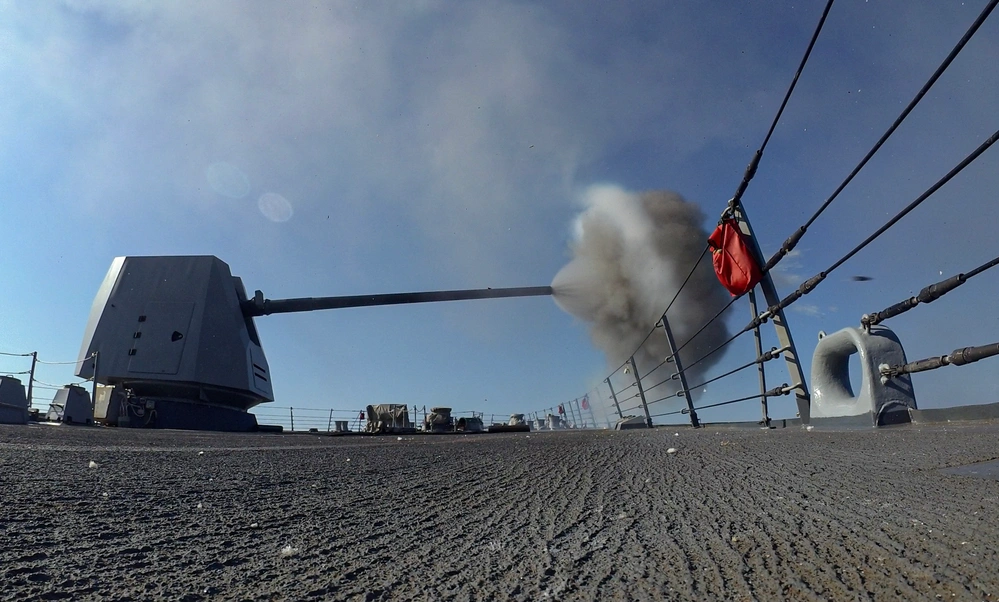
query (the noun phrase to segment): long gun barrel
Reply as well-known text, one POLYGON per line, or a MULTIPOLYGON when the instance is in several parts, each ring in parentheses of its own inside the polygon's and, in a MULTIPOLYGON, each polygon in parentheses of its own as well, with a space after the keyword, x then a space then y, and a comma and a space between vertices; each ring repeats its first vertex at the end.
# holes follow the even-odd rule
POLYGON ((287 313, 356 307, 467 300, 514 297, 545 296, 554 294, 551 286, 538 286, 536 287, 498 288, 382 294, 330 297, 315 297, 271 300, 264 298, 261 291, 256 291, 253 299, 247 301, 242 304, 242 311, 245 316, 252 317, 281 313, 287 313))

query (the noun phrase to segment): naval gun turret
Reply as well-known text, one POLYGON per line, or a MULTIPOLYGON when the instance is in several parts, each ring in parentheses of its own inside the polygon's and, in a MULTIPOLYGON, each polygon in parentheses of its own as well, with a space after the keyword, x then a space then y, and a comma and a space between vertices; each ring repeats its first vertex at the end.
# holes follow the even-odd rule
POLYGON ((240 278, 233 276, 227 264, 215 256, 115 257, 94 301, 79 356, 77 375, 114 388, 103 395, 111 397, 94 419, 111 425, 248 432, 257 428, 255 417, 247 411, 258 404, 274 401, 271 375, 254 323, 254 318, 271 314, 382 305, 552 295, 550 286, 462 290, 269 300, 259 290, 249 299, 240 278))

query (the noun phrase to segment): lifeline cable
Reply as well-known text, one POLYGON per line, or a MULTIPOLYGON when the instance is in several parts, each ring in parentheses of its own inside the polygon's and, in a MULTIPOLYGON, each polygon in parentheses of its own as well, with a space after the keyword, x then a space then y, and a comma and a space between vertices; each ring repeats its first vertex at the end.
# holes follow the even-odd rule
MULTIPOLYGON (((739 185, 733 198, 729 203, 730 208, 738 203, 756 172, 764 151, 796 86, 798 80, 806 64, 823 26, 834 0, 828 0, 826 5, 797 70, 787 90, 779 108, 760 147, 755 153, 744 174, 743 179, 739 185)), ((740 295, 732 300, 721 312, 709 321, 694 335, 689 337, 685 345, 719 316, 736 300, 742 296, 740 295)), ((638 347, 639 350, 657 328, 653 327, 646 336, 638 347)), ((629 363, 626 361, 610 373, 612 375, 629 363)), ((681 286, 673 300, 678 296, 683 287, 681 286)), ((700 262, 700 257, 694 266, 694 269, 700 262)), ((707 250, 706 246, 701 257, 707 250)), ((677 351, 682 350, 683 345, 677 351)))
MULTIPOLYGON (((824 10, 796 72, 774 119, 760 147, 747 167, 742 180, 733 197, 729 202, 729 212, 733 209, 740 201, 751 180, 755 175, 763 153, 795 88, 800 75, 803 70, 834 1, 828 0, 824 10)), ((648 373, 646 377, 674 357, 698 335, 702 332, 743 295, 737 295, 727 305, 691 336, 670 355, 648 373)), ((743 333, 740 332, 718 347, 710 352, 682 371, 702 361, 719 349, 725 346, 743 333)), ((656 329, 655 325, 649 332, 638 347, 640 349, 656 329)), ((629 362, 625 361, 606 378, 608 378, 624 367, 629 362)), ((682 290, 682 284, 670 304, 670 307, 682 290)), ((688 279, 700 261, 700 257, 688 275, 688 279)), ((702 258, 707 249, 707 245, 702 253, 702 258)))
POLYGON ((863 249, 904 217, 979 157, 999 139, 999 129, 977 148, 923 193, 872 234, 824 271, 803 282, 798 289, 783 299, 776 305, 769 308, 760 316, 756 317, 743 329, 743 333, 763 323, 770 316, 774 315, 813 290, 831 273, 863 249))
MULTIPOLYGON (((677 350, 666 359, 668 360, 674 357, 694 339, 698 335, 702 332, 712 323, 717 319, 737 301, 745 295, 741 294, 734 297, 718 312, 711 318, 682 344, 678 346, 677 350)), ((734 339, 731 339, 720 346, 726 345, 734 339)))
POLYGON ((885 320, 901 314, 921 303, 931 303, 964 283, 971 278, 999 264, 999 256, 991 261, 981 265, 967 273, 962 273, 923 288, 918 295, 907 299, 878 312, 862 315, 861 322, 862 326, 867 329, 885 320))
POLYGON ((80 364, 96 356, 96 352, 95 352, 80 360, 74 361, 56 362, 37 360, 37 363, 41 364, 50 365, 71 365, 80 364))
POLYGON ((730 371, 710 379, 700 384, 688 387, 687 391, 691 392, 706 385, 743 370, 758 364, 767 362, 773 359, 779 358, 781 353, 788 348, 779 349, 775 347, 766 352, 760 357, 756 359, 730 371))
POLYGON ((807 280, 795 291, 783 299, 776 305, 767 309, 761 316, 755 316, 749 324, 720 345, 689 365, 684 367, 684 372, 703 361, 708 357, 729 344, 743 334, 749 332, 766 321, 768 317, 774 315, 813 290, 829 274, 848 260, 891 227, 976 159, 999 138, 999 130, 995 133, 947 174, 916 199, 873 234, 826 270, 807 280))
POLYGON ((828 0, 824 10, 796 72, 761 146, 755 153, 744 174, 743 179, 739 185, 733 198, 730 202, 730 208, 740 202, 741 198, 755 174, 765 149, 795 88, 800 75, 804 68, 834 1, 828 0))
MULTIPOLYGON (((732 342, 741 335, 751 331, 799 299, 813 290, 830 274, 903 218, 980 156, 999 139, 999 129, 977 148, 917 198, 866 239, 824 271, 803 282, 796 290, 752 320, 740 331, 734 334, 727 340, 694 362, 683 368, 685 372, 732 342)), ((692 340, 693 336, 677 349, 677 353, 692 340)), ((694 336, 698 334, 706 328, 706 323, 694 336)))
MULTIPOLYGON (((827 200, 819 208, 808 221, 786 240, 778 251, 767 262, 762 271, 766 275, 788 253, 795 247, 809 227, 859 172, 894 132, 935 83, 981 26, 995 7, 999 0, 991 0, 976 20, 947 57, 882 137, 827 200)), ((678 348, 677 353, 681 349, 723 313, 723 309, 682 345, 678 348)), ((737 196, 728 203, 731 208, 740 201, 741 193, 737 192, 737 196)), ((739 295, 733 298, 732 303, 744 295, 739 295)), ((787 307, 782 303, 780 308, 787 307)))
MULTIPOLYGON (((786 383, 782 385, 769 390, 763 393, 756 393, 750 396, 702 406, 693 408, 696 410, 718 407, 746 401, 759 399, 761 396, 768 397, 775 397, 789 394, 795 388, 789 387, 786 383)), ((676 413, 686 414, 690 412, 686 407, 676 413)))
MULTIPOLYGON (((691 269, 666 308, 661 315, 660 320, 664 319, 669 310, 677 299, 707 252, 710 247, 706 244, 699 257, 693 264, 691 269)), ((661 362, 642 377, 643 379, 647 377, 670 360, 671 356, 661 362)), ((660 325, 657 323, 643 341, 642 345, 660 325)), ((640 349, 641 345, 637 348, 640 349)))
POLYGON ((889 366, 885 365, 880 366, 879 370, 882 375, 883 381, 903 375, 936 369, 948 365, 960 366, 979 361, 979 360, 999 355, 999 342, 986 345, 956 349, 947 355, 929 358, 900 365, 889 366))
MULTIPOLYGON (((747 168, 742 181, 733 197, 729 202, 729 211, 741 202, 741 198, 751 180, 755 175, 760 160, 764 150, 796 85, 799 77, 808 59, 828 14, 833 4, 833 0, 829 0, 825 8, 804 55, 788 89, 781 105, 759 150, 757 150, 751 162, 747 168)), ((670 358, 674 356, 720 316, 743 295, 737 295, 720 311, 684 342, 670 358)))
POLYGON ((910 113, 932 87, 978 30, 996 6, 999 0, 991 0, 968 30, 929 79, 868 153, 831 195, 809 219, 806 223, 793 233, 783 244, 781 248, 768 261, 763 271, 767 272, 773 267, 796 246, 807 229, 824 211, 861 170, 907 117, 910 113))
POLYGON ((669 375, 670 376, 654 385, 645 388, 644 390, 647 392, 652 390, 672 380, 676 380, 677 378, 676 374, 669 375))

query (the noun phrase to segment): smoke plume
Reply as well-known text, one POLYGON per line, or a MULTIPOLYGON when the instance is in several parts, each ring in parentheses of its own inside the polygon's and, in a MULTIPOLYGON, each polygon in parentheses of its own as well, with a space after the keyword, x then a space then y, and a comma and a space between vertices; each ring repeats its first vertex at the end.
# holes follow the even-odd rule
MULTIPOLYGON (((556 275, 552 284, 556 301, 562 309, 589 323, 593 343, 604 352, 612 368, 627 360, 656 323, 705 247, 707 235, 702 226, 704 216, 698 207, 671 191, 630 192, 615 186, 593 186, 584 195, 586 209, 576 218, 571 261, 556 275)), ((667 314, 677 344, 682 345, 728 302, 728 295, 714 275, 709 255, 705 255, 667 314)), ((680 352, 681 361, 688 366, 729 337, 724 320, 718 319, 680 352)), ((634 356, 642 377, 670 355, 666 338, 661 328, 654 332, 634 356)), ((700 383, 706 370, 721 357, 719 352, 685 373, 689 386, 700 383)), ((655 385, 674 371, 671 364, 665 364, 643 381, 644 388, 655 385)), ((671 381, 648 393, 649 401, 665 397, 679 390, 678 381, 671 381)))

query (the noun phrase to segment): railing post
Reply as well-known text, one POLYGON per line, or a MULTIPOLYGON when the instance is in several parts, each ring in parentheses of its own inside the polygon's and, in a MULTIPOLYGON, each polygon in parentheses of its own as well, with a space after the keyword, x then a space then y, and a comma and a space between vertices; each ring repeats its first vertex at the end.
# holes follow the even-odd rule
MULTIPOLYGON (((770 419, 768 413, 768 402, 765 394, 766 388, 765 366, 761 358, 763 354, 761 333, 758 325, 754 329, 754 334, 757 358, 760 359, 758 365, 758 371, 761 396, 762 424, 766 427, 770 427, 770 419)), ((757 305, 755 293, 755 289, 751 289, 748 294, 751 312, 754 319, 759 315, 757 305)))
MULTIPOLYGON (((778 309, 775 315, 768 316, 774 326, 781 347, 787 350, 783 354, 796 399, 797 410, 802 424, 807 425, 810 421, 810 397, 804 375, 783 309, 778 309)), ((756 258, 761 266, 765 265, 765 260, 741 202, 736 202, 732 208, 733 214, 739 224, 741 232, 746 235, 756 258)), ((759 284, 769 307, 776 307, 781 301, 769 272, 764 274, 759 284)))
POLYGON ((646 418, 646 423, 648 428, 653 428, 652 421, 644 391, 641 383, 641 379, 633 355, 629 360, 629 361, 635 377, 636 385, 638 389, 646 418))
POLYGON ((290 424, 290 431, 294 433, 294 421, 293 408, 289 406, 290 424))
POLYGON ((584 398, 587 406, 587 410, 589 414, 591 422, 593 423, 593 428, 598 428, 597 422, 595 416, 595 414, 593 410, 592 405, 588 400, 588 396, 584 398))
POLYGON ((91 404, 92 409, 96 409, 96 389, 98 385, 98 372, 99 354, 96 350, 93 354, 94 363, 93 368, 92 395, 91 404))
POLYGON ((27 390, 27 402, 30 409, 33 405, 33 388, 34 376, 37 360, 37 351, 31 352, 32 360, 29 375, 29 380, 27 390))
POLYGON ((610 381, 610 377, 607 377, 605 380, 610 390, 614 405, 619 417, 619 419, 623 419, 623 414, 620 408, 619 403, 612 385, 610 381))
POLYGON ((329 418, 327 433, 332 431, 333 413, 334 411, 331 407, 329 418))
POLYGON ((667 339, 671 354, 670 359, 676 368, 676 371, 689 413, 692 428, 697 428, 700 426, 696 412, 691 399, 690 393, 680 357, 678 353, 675 341, 665 312, 660 320, 667 339))

